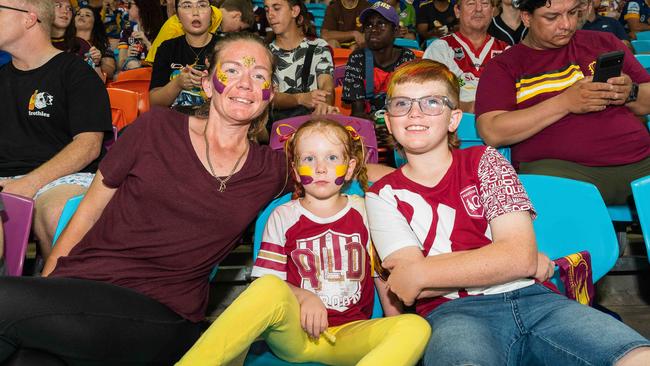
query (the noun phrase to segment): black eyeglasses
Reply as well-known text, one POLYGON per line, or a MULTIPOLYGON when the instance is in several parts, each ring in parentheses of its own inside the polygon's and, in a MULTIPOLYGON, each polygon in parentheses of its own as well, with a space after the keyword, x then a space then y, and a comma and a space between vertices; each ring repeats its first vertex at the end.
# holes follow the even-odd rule
POLYGON ((363 26, 364 30, 369 31, 375 30, 382 31, 386 30, 392 26, 392 23, 380 22, 379 22, 372 24, 373 23, 364 24, 363 26))
MULTIPOLYGON (((0 9, 7 9, 22 12, 26 13, 30 13, 31 11, 23 9, 16 8, 4 5, 0 5, 0 9)), ((37 17, 36 19, 38 23, 41 23, 41 20, 37 17)))

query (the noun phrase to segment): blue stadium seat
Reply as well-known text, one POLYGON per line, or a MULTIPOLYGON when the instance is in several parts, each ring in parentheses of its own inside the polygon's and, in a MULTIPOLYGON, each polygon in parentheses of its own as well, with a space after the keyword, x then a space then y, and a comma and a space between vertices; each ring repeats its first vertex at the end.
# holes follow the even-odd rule
POLYGON ((650 31, 642 31, 644 32, 640 32, 636 33, 637 40, 645 40, 650 41, 650 31))
POLYGON ((638 214, 639 220, 645 243, 647 251, 648 259, 650 262, 650 175, 636 180, 631 183, 633 195, 638 214))
POLYGON ((634 40, 632 41, 631 42, 633 47, 636 54, 649 53, 650 51, 650 40, 634 40))
POLYGON ((417 40, 412 39, 400 38, 395 38, 394 43, 395 47, 396 46, 413 49, 418 50, 420 49, 420 47, 417 41, 417 40))

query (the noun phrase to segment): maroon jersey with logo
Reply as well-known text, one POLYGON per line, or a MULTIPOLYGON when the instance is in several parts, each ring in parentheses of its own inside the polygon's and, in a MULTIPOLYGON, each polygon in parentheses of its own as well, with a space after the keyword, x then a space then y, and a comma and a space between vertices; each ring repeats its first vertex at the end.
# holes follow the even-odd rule
POLYGON ((269 274, 277 276, 293 285, 313 292, 320 297, 328 310, 328 321, 331 327, 354 321, 369 319, 372 313, 374 291, 371 268, 368 252, 370 245, 370 239, 363 199, 359 196, 351 195, 345 208, 333 216, 326 218, 316 216, 304 208, 297 199, 276 208, 270 216, 265 229, 261 246, 252 274, 255 278, 269 274))

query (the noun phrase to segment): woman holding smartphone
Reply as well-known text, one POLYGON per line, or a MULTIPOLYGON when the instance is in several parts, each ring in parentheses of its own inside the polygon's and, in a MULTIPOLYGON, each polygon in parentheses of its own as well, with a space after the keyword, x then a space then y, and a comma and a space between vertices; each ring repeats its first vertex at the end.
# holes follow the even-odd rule
POLYGON ((206 66, 206 60, 211 54, 217 39, 214 35, 209 32, 211 21, 211 8, 208 0, 179 0, 177 4, 177 14, 185 32, 184 35, 163 42, 157 52, 153 65, 152 79, 150 86, 150 104, 170 107, 189 114, 193 114, 195 110, 205 103, 206 97, 201 88, 201 79, 207 75, 206 66))

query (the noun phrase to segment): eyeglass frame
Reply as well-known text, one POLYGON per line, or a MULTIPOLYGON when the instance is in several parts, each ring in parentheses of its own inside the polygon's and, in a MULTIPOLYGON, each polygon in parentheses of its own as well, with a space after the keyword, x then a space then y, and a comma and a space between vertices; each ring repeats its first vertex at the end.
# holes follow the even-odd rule
POLYGON ((368 23, 366 23, 362 24, 362 29, 365 31, 374 31, 375 29, 378 31, 384 31, 390 28, 390 26, 394 26, 394 24, 390 22, 378 22, 374 24, 368 23))
MULTIPOLYGON (((0 4, 0 9, 7 9, 21 12, 26 13, 33 13, 32 11, 24 9, 21 9, 0 4)), ((38 23, 41 23, 41 20, 40 20, 37 15, 36 19, 38 23)))
POLYGON ((178 3, 178 9, 186 10, 190 10, 197 9, 198 11, 210 9, 212 7, 211 6, 210 2, 206 0, 207 1, 201 1, 194 3, 186 1, 187 2, 178 3), (200 7, 199 4, 203 4, 207 4, 207 7, 200 7), (189 4, 189 6, 185 8, 182 6, 185 4, 189 4))
POLYGON ((398 117, 402 117, 408 115, 411 111, 413 107, 414 102, 417 102, 422 113, 429 116, 437 116, 442 114, 442 108, 440 113, 436 114, 430 114, 425 112, 421 104, 425 99, 434 97, 440 99, 442 102, 443 106, 447 106, 451 110, 457 109, 447 96, 433 95, 429 95, 418 98, 400 97, 402 96, 386 99, 385 106, 386 110, 391 116, 398 117), (408 109, 404 114, 398 115, 393 114, 390 110, 389 106, 392 100, 396 99, 401 99, 408 100, 411 104, 408 109))

